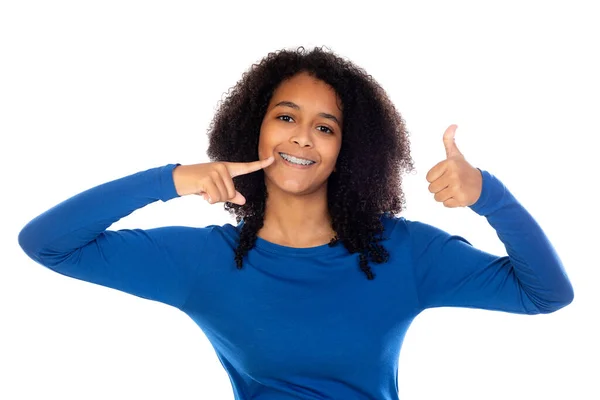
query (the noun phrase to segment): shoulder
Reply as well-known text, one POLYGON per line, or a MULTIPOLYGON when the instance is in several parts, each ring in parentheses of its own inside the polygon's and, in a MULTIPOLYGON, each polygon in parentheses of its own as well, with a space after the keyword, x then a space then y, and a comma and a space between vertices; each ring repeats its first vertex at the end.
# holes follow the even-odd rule
MULTIPOLYGON (((239 236, 236 227, 229 224, 221 225, 208 225, 203 227, 181 226, 165 226, 151 229, 146 232, 151 234, 156 243, 163 243, 175 248, 178 252, 183 251, 184 248, 188 248, 192 251, 199 251, 205 248, 210 248, 215 249, 227 244, 235 242, 239 236)), ((136 231, 145 232, 139 229, 136 231)))
POLYGON ((411 230, 417 228, 422 224, 419 222, 410 220, 402 216, 399 216, 385 212, 380 218, 384 228, 384 236, 397 235, 409 235, 411 230))
POLYGON ((382 215, 381 220, 384 227, 384 237, 394 240, 411 240, 413 244, 417 244, 425 242, 429 242, 436 237, 450 235, 447 232, 433 225, 421 221, 408 219, 402 216, 396 216, 392 214, 386 213, 382 215))
POLYGON ((241 223, 237 225, 233 225, 229 223, 227 223, 220 225, 209 225, 203 228, 207 233, 207 242, 214 246, 218 246, 220 244, 227 244, 231 247, 235 247, 240 235, 241 223))

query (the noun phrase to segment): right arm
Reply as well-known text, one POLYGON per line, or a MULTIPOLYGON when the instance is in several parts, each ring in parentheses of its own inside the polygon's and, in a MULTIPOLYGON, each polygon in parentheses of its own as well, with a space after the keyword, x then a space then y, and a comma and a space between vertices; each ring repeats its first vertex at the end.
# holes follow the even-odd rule
POLYGON ((174 170, 180 164, 170 164, 150 169, 102 184, 82 192, 62 202, 36 217, 24 226, 18 236, 19 245, 29 257, 38 263, 60 274, 112 288, 144 298, 161 302, 179 308, 183 306, 192 288, 196 269, 201 261, 204 248, 211 228, 196 228, 180 226, 161 227, 146 230, 138 229, 106 230, 116 221, 149 204, 159 200, 165 202, 179 196, 173 176, 174 170))
POLYGON ((265 160, 243 163, 216 162, 189 165, 171 164, 146 170, 93 187, 62 202, 33 219, 21 231, 18 237, 19 245, 29 257, 38 263, 64 275, 112 288, 144 298, 168 304, 180 309, 184 306, 196 280, 198 264, 205 258, 203 252, 213 227, 197 228, 178 226, 162 227, 145 230, 139 229, 106 230, 116 221, 149 204, 159 200, 165 202, 173 198, 193 194, 201 195, 211 203, 229 201, 244 205, 246 199, 235 189, 232 177, 253 172, 268 166, 275 160, 271 157, 265 160))

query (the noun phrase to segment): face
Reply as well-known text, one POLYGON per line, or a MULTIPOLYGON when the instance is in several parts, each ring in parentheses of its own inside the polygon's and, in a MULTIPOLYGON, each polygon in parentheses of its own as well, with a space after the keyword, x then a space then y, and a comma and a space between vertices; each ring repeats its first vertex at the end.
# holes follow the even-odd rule
POLYGON ((270 166, 264 169, 266 186, 269 193, 274 189, 297 194, 306 194, 321 190, 326 190, 326 182, 335 167, 342 141, 342 112, 340 108, 340 101, 335 92, 329 85, 305 73, 300 73, 287 80, 283 81, 273 94, 261 126, 259 141, 259 159, 265 159, 272 155, 276 159, 270 166), (296 159, 286 160, 289 156, 314 161, 311 165, 294 165, 293 161, 303 161, 296 159))

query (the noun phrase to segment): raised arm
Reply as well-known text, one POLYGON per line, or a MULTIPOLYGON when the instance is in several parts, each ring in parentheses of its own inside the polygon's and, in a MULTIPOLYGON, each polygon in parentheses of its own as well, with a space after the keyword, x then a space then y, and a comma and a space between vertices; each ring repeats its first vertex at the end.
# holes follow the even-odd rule
POLYGON ((165 202, 178 196, 173 177, 173 170, 180 164, 170 164, 146 170, 102 184, 82 192, 60 203, 28 222, 20 232, 18 238, 19 245, 29 257, 38 263, 63 275, 109 287, 144 298, 165 303, 178 308, 182 307, 193 285, 195 272, 202 261, 202 253, 211 229, 177 226, 163 227, 145 230, 139 229, 106 230, 110 225, 138 209, 159 200, 165 202))
POLYGON ((551 313, 571 303, 574 296, 573 288, 560 259, 545 233, 530 214, 495 176, 482 170, 483 183, 481 197, 470 207, 473 211, 486 218, 506 248, 508 256, 498 256, 476 249, 463 237, 451 234, 428 224, 406 220, 406 227, 411 237, 416 284, 422 309, 436 307, 451 306, 477 308, 527 314, 551 313))

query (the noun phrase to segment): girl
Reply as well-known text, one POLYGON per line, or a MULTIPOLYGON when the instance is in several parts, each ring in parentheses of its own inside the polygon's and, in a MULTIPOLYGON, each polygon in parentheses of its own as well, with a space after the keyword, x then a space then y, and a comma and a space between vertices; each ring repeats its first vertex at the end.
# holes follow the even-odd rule
POLYGON ((430 225, 398 216, 404 207, 401 174, 414 170, 404 121, 382 89, 366 71, 322 48, 272 52, 243 75, 218 110, 210 126, 208 154, 212 162, 192 165, 170 164, 152 168, 91 188, 60 203, 29 222, 18 235, 21 247, 33 260, 61 274, 174 306, 192 318, 208 338, 230 378, 236 399, 398 399, 397 368, 401 343, 412 321, 423 310, 434 307, 468 307, 531 315, 554 312, 573 301, 573 288, 552 245, 534 219, 495 176, 468 163, 453 141, 455 124, 443 134, 447 157, 427 173, 430 193, 447 207, 467 207, 486 218, 506 247, 508 256, 499 257, 476 249, 467 240, 430 225), (115 222, 150 203, 193 194, 202 196, 211 204, 222 202, 238 223, 200 227, 173 226, 150 229, 107 230, 115 222))

